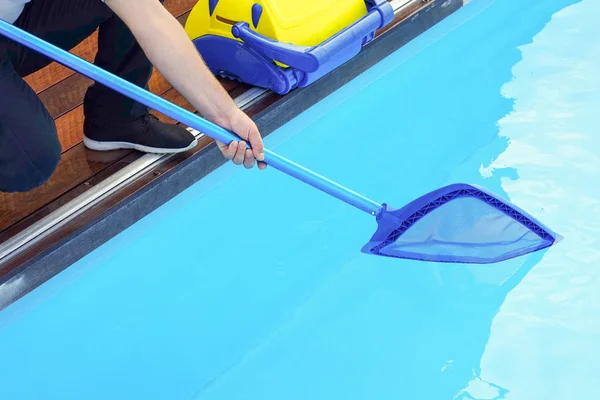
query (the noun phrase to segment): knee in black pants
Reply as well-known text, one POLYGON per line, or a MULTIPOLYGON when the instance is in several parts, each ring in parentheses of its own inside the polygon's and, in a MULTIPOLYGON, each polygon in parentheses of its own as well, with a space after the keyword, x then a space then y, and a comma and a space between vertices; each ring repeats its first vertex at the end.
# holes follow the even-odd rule
POLYGON ((15 71, 9 59, 0 55, 0 192, 21 192, 28 191, 45 183, 55 171, 61 156, 61 147, 54 121, 36 94, 15 71))
POLYGON ((7 126, 6 121, 0 120, 0 192, 27 192, 46 183, 55 171, 61 157, 61 148, 54 123, 49 123, 44 117, 31 115, 28 126, 17 133, 7 126), (22 141, 18 136, 32 140, 27 142, 22 141))

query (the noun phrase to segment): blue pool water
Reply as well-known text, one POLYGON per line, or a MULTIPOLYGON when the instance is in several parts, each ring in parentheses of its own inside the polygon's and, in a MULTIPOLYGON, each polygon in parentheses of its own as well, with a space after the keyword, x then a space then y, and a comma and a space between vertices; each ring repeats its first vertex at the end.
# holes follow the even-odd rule
POLYGON ((474 0, 465 7, 268 137, 265 143, 275 151, 375 199, 399 207, 426 192, 453 182, 476 183, 504 196, 564 236, 563 242, 547 251, 493 265, 450 265, 371 257, 359 252, 376 227, 372 218, 274 170, 248 171, 227 164, 0 314, 0 399, 211 399, 437 399, 590 399, 596 394, 596 363, 600 355, 600 186, 595 182, 600 170, 600 146, 596 118, 600 103, 600 3, 596 0, 474 0))

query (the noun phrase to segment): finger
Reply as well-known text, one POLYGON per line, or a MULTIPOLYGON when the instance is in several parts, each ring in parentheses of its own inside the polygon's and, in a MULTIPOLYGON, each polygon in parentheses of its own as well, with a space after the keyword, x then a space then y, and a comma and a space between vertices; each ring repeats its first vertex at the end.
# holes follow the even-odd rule
POLYGON ((257 127, 255 127, 250 130, 248 138, 255 158, 259 161, 264 161, 264 145, 260 134, 257 127))
POLYGON ((224 156, 228 146, 222 142, 215 140, 215 142, 219 149, 223 154, 224 156))
POLYGON ((258 162, 258 166, 259 170, 263 170, 267 168, 267 164, 263 162, 258 162))
POLYGON ((254 168, 255 160, 253 153, 251 149, 247 149, 245 150, 244 167, 248 169, 254 168))
POLYGON ((244 160, 246 148, 246 143, 243 141, 239 142, 238 143, 237 148, 235 154, 233 158, 233 162, 237 165, 242 165, 244 160))
MULTIPOLYGON (((224 157, 230 160, 233 158, 233 154, 231 151, 232 146, 233 142, 228 145, 224 143, 217 140, 215 140, 215 142, 219 148, 224 157)), ((237 144, 235 147, 237 148, 237 144)))
POLYGON ((229 160, 233 159, 234 156, 237 149, 237 142, 234 141, 227 145, 221 142, 216 141, 217 144, 224 157, 229 160))

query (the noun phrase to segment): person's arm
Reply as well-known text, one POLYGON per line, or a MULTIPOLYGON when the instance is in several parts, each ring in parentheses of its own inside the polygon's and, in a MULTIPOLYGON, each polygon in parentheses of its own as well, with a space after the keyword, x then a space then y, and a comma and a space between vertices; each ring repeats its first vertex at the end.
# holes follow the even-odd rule
MULTIPOLYGON (((250 143, 252 150, 246 149, 246 142, 233 142, 228 146, 222 143, 217 142, 224 156, 239 165, 243 163, 248 168, 253 167, 255 160, 264 161, 262 138, 254 122, 243 112, 238 107, 207 67, 183 28, 176 18, 170 14, 158 0, 105 0, 106 4, 118 15, 129 28, 149 59, 173 87, 177 90, 207 119, 233 132, 250 143)), ((263 169, 267 165, 259 162, 259 168, 263 169)))

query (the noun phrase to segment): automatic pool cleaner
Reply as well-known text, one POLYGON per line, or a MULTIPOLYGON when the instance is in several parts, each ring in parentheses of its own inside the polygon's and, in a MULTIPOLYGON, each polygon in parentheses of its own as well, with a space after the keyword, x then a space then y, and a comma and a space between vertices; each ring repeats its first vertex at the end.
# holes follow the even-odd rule
POLYGON ((377 30, 389 24, 394 18, 393 8, 387 0, 200 0, 192 10, 185 26, 186 31, 213 74, 271 90, 279 94, 285 94, 295 88, 307 86, 356 56, 364 45, 374 39, 377 30))

